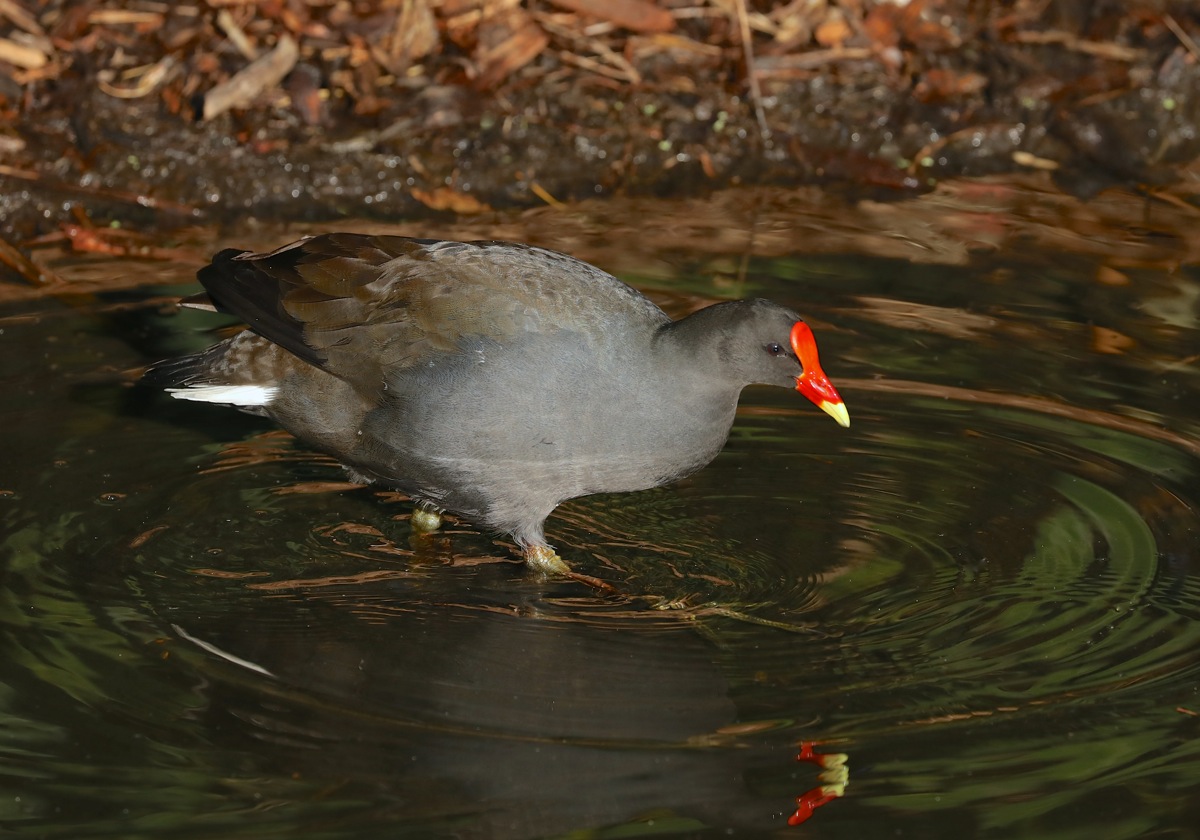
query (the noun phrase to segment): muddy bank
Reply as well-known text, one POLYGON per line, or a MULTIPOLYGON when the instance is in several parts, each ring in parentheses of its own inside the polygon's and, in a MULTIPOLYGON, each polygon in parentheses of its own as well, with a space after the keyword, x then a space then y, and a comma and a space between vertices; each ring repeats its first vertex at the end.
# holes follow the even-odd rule
POLYGON ((54 2, 17 4, 0 3, 0 236, 19 247, 70 222, 152 229, 253 217, 316 221, 348 216, 387 219, 543 205, 616 194, 690 196, 740 184, 822 184, 888 198, 925 192, 949 178, 1031 170, 1047 172, 1059 187, 1086 197, 1114 184, 1149 191, 1172 202, 1195 203, 1200 116, 1200 15, 1187 4, 994 3, 984 11, 967 2, 758 3, 679 0, 617 4, 651 16, 613 21, 610 3, 464 0, 417 3, 283 2, 183 4, 54 2))

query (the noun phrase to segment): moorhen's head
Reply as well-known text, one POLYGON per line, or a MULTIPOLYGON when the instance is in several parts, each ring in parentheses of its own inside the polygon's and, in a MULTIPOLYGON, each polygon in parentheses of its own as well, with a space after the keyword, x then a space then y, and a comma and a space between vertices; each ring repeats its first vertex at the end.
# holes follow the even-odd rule
POLYGON ((821 368, 813 332, 795 312, 765 300, 750 300, 710 306, 718 320, 725 322, 719 333, 716 349, 721 364, 731 366, 743 382, 794 388, 831 416, 843 427, 849 427, 849 416, 841 397, 821 368))

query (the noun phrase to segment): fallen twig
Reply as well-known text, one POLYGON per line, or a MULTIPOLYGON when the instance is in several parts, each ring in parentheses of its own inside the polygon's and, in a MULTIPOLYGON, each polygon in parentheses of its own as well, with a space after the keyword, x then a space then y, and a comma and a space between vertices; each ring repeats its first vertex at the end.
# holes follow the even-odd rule
POLYGON ((752 46, 752 37, 746 5, 746 0, 736 0, 735 7, 744 59, 746 73, 752 102, 762 138, 766 141, 770 142, 771 134, 765 115, 752 46))
POLYGON ((1016 43, 1035 45, 1060 45, 1070 50, 1116 61, 1127 62, 1135 62, 1143 56, 1143 51, 1111 43, 1099 42, 1081 39, 1068 32, 1057 30, 1051 31, 1016 31, 1008 37, 1016 43))
POLYGON ((31 284, 41 286, 54 284, 62 281, 52 271, 39 267, 19 250, 4 240, 0 238, 0 262, 15 270, 22 278, 31 284))
POLYGON ((546 32, 570 42, 574 48, 591 50, 607 62, 607 65, 600 61, 566 51, 560 52, 560 58, 565 62, 617 80, 633 84, 641 84, 641 77, 637 70, 625 57, 611 49, 597 38, 581 34, 557 23, 551 15, 534 13, 534 19, 546 32))
POLYGON ((756 61, 756 75, 764 78, 789 76, 810 71, 828 64, 842 61, 863 60, 872 58, 875 54, 871 48, 862 47, 836 48, 813 50, 796 54, 767 57, 756 61))
POLYGON ((564 50, 558 53, 560 60, 565 64, 569 64, 594 73, 626 83, 637 84, 641 81, 640 75, 631 67, 627 70, 611 66, 595 59, 564 50))
POLYGON ((223 8, 218 12, 217 19, 218 25, 238 50, 246 59, 253 61, 259 58, 258 50, 254 46, 228 10, 223 8))
POLYGON ((1195 58, 1200 59, 1200 48, 1195 41, 1178 23, 1171 14, 1167 14, 1162 17, 1165 24, 1195 58))
POLYGON ((104 70, 97 80, 100 88, 109 95, 118 98, 131 99, 140 98, 154 91, 168 76, 170 72, 175 66, 175 59, 170 55, 164 55, 158 62, 143 67, 135 68, 122 74, 122 78, 135 78, 139 80, 130 87, 119 87, 111 84, 103 75, 104 70))

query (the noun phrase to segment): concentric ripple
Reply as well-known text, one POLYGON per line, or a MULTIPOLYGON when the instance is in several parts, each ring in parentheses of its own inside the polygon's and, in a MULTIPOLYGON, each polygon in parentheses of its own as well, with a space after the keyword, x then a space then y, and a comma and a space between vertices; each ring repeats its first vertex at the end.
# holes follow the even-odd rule
MULTIPOLYGON (((0 358, 0 414, 14 452, 1 483, 0 694, 0 822, 38 836, 159 836, 195 825, 236 836, 554 836, 609 827, 625 834, 727 830, 752 836, 783 826, 816 772, 794 761, 796 741, 817 740, 851 756, 847 795, 816 815, 831 836, 874 837, 880 824, 912 836, 1138 837, 1193 823, 1200 708, 1200 406, 1192 357, 1196 327, 1178 308, 1151 305, 1176 278, 1147 277, 1148 305, 1130 287, 1097 293, 1083 269, 1006 284, 1012 267, 987 262, 919 277, 913 266, 848 259, 750 265, 744 290, 793 304, 813 322, 826 368, 848 402, 853 426, 844 431, 791 392, 748 389, 729 446, 710 467, 674 486, 566 502, 548 522, 548 533, 568 562, 619 587, 621 597, 528 576, 505 539, 453 520, 433 539, 413 539, 405 500, 349 484, 338 467, 255 418, 136 394, 116 375, 167 348, 131 350, 128 336, 180 338, 150 292, 140 320, 105 325, 100 310, 5 320, 4 335, 30 351, 0 358), (1091 325, 1101 322, 1133 343, 1098 343, 1091 325)), ((701 276, 657 294, 666 302, 718 296, 701 276)))

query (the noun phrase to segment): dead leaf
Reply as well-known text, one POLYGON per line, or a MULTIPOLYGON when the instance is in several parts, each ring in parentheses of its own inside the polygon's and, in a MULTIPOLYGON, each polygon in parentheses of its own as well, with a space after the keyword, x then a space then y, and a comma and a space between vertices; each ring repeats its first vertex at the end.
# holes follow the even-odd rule
POLYGON ((904 40, 922 50, 956 49, 961 45, 961 37, 944 23, 951 19, 937 14, 936 6, 931 9, 928 0, 912 0, 899 11, 899 23, 904 40))
POLYGON ((89 13, 87 20, 90 25, 107 25, 111 26, 124 25, 134 25, 159 28, 164 24, 164 15, 158 12, 120 9, 99 9, 89 13))
POLYGON ((1106 354, 1119 355, 1134 346, 1136 342, 1131 338, 1119 332, 1105 327, 1092 326, 1092 349, 1096 352, 1106 354))
POLYGON ((937 68, 932 68, 925 73, 914 89, 914 97, 923 102, 933 102, 978 92, 987 86, 988 78, 978 73, 958 73, 952 70, 937 68))
POLYGON ((564 9, 603 20, 632 31, 645 33, 666 32, 675 29, 675 19, 669 11, 645 0, 551 0, 552 4, 564 9))
POLYGON ((0 18, 6 18, 16 26, 35 36, 44 37, 45 33, 35 17, 18 3, 13 0, 0 0, 0 18))
POLYGON ((480 22, 477 33, 478 41, 473 57, 479 69, 478 86, 484 90, 496 87, 511 75, 537 57, 549 45, 549 37, 543 29, 537 25, 526 11, 519 7, 513 7, 498 14, 485 17, 480 22))
POLYGON ((429 191, 415 189, 411 190, 411 195, 426 206, 435 210, 452 212, 462 215, 469 215, 490 212, 492 208, 471 195, 459 192, 448 187, 442 187, 429 191))
POLYGON ((818 44, 827 48, 840 47, 854 34, 839 10, 833 8, 830 14, 815 30, 814 37, 818 44))
POLYGON ((1096 281, 1102 284, 1112 286, 1121 286, 1128 285, 1130 281, 1127 275, 1120 271, 1107 265, 1102 265, 1097 268, 1096 281))
POLYGON ((863 23, 863 30, 872 43, 880 47, 896 47, 900 41, 900 33, 898 27, 899 7, 890 3, 881 3, 874 6, 867 15, 863 23))

